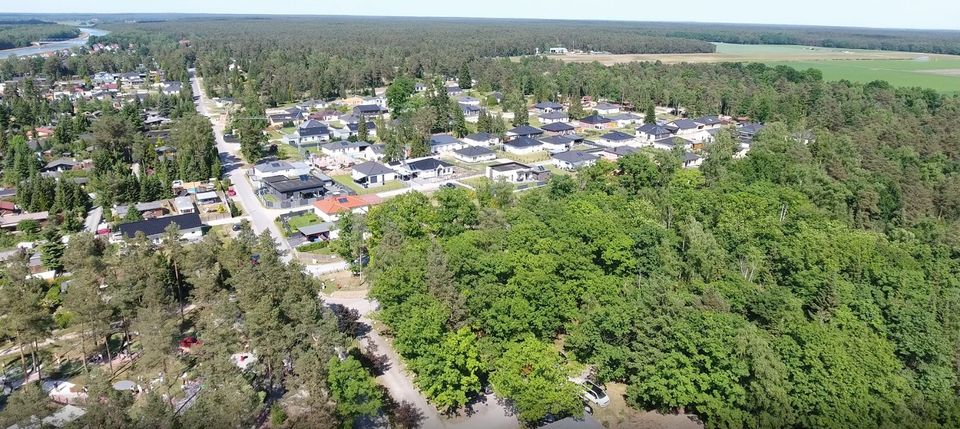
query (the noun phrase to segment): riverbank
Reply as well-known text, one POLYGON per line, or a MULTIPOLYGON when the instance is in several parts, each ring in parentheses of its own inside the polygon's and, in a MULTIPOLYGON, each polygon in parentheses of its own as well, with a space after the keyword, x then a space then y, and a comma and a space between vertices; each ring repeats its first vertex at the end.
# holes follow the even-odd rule
POLYGON ((79 37, 67 40, 32 46, 12 49, 0 50, 0 59, 38 55, 50 52, 82 46, 86 44, 90 37, 95 36, 102 36, 110 33, 110 31, 90 28, 79 28, 81 33, 79 37))

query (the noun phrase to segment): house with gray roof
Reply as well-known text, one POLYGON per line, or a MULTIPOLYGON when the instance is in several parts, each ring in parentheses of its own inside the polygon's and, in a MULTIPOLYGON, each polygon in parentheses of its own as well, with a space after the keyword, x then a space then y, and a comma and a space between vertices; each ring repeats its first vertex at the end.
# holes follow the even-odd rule
POLYGON ((538 116, 539 119, 542 124, 550 124, 559 122, 564 123, 569 121, 569 113, 562 111, 551 111, 553 112, 544 113, 538 116))
POLYGON ((656 124, 645 124, 637 128, 636 133, 637 140, 641 143, 652 143, 653 141, 671 137, 673 133, 671 130, 666 127, 656 124))
POLYGON ((500 144, 500 140, 499 136, 493 134, 487 133, 474 133, 466 136, 461 140, 468 145, 475 146, 495 146, 500 144))
POLYGON ((603 135, 597 140, 597 144, 608 147, 615 147, 624 145, 635 144, 635 136, 618 131, 613 131, 603 135))
POLYGON ((505 133, 508 141, 518 138, 538 138, 544 134, 543 130, 527 125, 522 125, 509 130, 505 133))
POLYGON ((542 143, 544 149, 551 153, 563 152, 569 150, 573 144, 573 140, 565 136, 554 135, 538 139, 542 143))
POLYGON ((355 165, 351 170, 351 177, 355 183, 366 188, 382 186, 385 182, 396 180, 397 176, 394 170, 384 165, 374 161, 369 161, 355 165))
POLYGON ((454 157, 459 160, 469 163, 473 163, 493 160, 497 157, 495 152, 483 146, 468 146, 454 151, 454 157))
POLYGON ((562 104, 551 101, 544 101, 538 103, 534 105, 534 109, 540 113, 546 114, 547 113, 558 112, 563 111, 564 107, 562 104))
POLYGON ((442 154, 451 152, 466 146, 462 141, 449 134, 436 134, 431 136, 428 142, 427 142, 432 154, 442 154))
POLYGON ((572 170, 593 165, 600 158, 596 155, 578 150, 570 151, 555 153, 551 155, 555 165, 558 168, 565 170, 572 170))

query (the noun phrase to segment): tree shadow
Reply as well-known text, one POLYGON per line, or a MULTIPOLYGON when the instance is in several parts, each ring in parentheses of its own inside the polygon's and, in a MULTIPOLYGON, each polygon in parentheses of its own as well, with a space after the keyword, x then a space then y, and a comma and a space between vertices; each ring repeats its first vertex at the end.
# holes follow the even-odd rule
POLYGON ((330 304, 328 306, 337 318, 338 322, 338 329, 353 338, 358 338, 363 336, 370 332, 371 328, 369 324, 360 321, 360 313, 355 309, 348 308, 340 304, 330 304))
POLYGON ((421 427, 423 422, 426 418, 422 411, 417 408, 414 404, 406 401, 397 402, 392 398, 385 386, 379 386, 384 400, 384 410, 388 416, 391 424, 395 427, 405 429, 416 429, 421 427))

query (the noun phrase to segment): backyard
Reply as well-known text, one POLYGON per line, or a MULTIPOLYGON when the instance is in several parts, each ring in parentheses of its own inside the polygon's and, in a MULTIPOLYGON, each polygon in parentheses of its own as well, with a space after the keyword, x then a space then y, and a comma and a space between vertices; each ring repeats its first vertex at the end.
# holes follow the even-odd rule
POLYGON ((365 188, 355 183, 349 174, 332 176, 331 178, 338 183, 348 188, 353 191, 358 195, 365 195, 402 189, 407 187, 407 185, 401 181, 397 180, 387 182, 379 187, 365 188))

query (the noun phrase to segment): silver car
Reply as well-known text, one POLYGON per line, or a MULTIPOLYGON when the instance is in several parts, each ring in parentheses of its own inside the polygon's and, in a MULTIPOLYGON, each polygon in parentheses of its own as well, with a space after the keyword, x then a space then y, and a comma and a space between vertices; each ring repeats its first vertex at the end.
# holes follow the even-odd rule
POLYGON ((584 388, 582 395, 584 399, 601 407, 605 407, 609 405, 610 399, 605 390, 593 382, 587 381, 580 385, 584 388))

